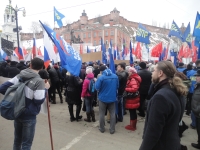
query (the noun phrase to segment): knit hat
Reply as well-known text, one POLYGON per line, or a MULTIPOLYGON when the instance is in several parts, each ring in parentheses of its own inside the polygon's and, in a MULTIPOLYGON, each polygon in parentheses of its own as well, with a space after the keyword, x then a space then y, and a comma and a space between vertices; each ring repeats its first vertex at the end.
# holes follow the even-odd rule
POLYGON ((100 67, 100 71, 103 71, 107 69, 108 68, 104 65, 103 65, 101 66, 100 67))
POLYGON ((141 62, 139 65, 142 69, 146 69, 146 63, 145 62, 141 62))
POLYGON ((181 67, 185 66, 184 65, 184 63, 180 62, 179 65, 181 67))
POLYGON ((134 67, 130 67, 129 70, 129 72, 133 73, 137 73, 137 71, 134 67))
POLYGON ((92 66, 88 66, 87 68, 86 66, 86 74, 93 73, 93 67, 92 66))

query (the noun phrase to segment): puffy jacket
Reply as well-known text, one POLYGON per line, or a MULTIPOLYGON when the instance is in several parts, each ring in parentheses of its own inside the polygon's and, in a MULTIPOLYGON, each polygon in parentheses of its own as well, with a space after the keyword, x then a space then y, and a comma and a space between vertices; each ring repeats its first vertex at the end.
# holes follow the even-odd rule
POLYGON ((192 98, 192 103, 191 104, 192 110, 196 117, 200 118, 200 83, 197 83, 195 88, 194 91, 192 98))
POLYGON ((87 97, 91 96, 88 92, 88 91, 90 80, 94 79, 94 74, 92 73, 90 73, 86 75, 86 79, 84 81, 82 89, 81 97, 87 97))
POLYGON ((11 65, 6 67, 6 70, 8 74, 8 78, 12 78, 19 74, 21 70, 20 70, 16 67, 17 66, 11 63, 11 65))
MULTIPOLYGON (((137 74, 132 74, 129 78, 127 82, 127 84, 125 90, 125 91, 133 93, 138 91, 138 90, 140 86, 141 81, 141 77, 137 74)), ((140 97, 138 95, 138 97, 131 99, 126 99, 126 102, 125 107, 128 109, 136 109, 140 106, 140 102, 138 101, 140 101, 140 97)))
POLYGON ((117 75, 119 80, 119 84, 118 95, 123 95, 126 85, 128 76, 128 73, 124 71, 120 72, 117 72, 116 75, 117 75))
POLYGON ((107 69, 103 71, 102 74, 97 80, 95 84, 95 87, 98 92, 98 97, 100 101, 107 103, 111 103, 116 101, 117 97, 117 92, 119 85, 119 81, 117 75, 113 74, 110 69, 107 69))
POLYGON ((59 77, 57 72, 54 68, 50 68, 48 71, 49 75, 50 78, 52 83, 55 83, 59 81, 59 77))
POLYGON ((27 68, 25 64, 22 62, 18 63, 16 66, 19 70, 23 70, 27 68))
POLYGON ((189 90, 189 93, 193 93, 194 92, 194 88, 196 83, 196 77, 193 75, 195 75, 197 71, 195 70, 190 70, 187 72, 187 76, 191 81, 191 86, 189 90))

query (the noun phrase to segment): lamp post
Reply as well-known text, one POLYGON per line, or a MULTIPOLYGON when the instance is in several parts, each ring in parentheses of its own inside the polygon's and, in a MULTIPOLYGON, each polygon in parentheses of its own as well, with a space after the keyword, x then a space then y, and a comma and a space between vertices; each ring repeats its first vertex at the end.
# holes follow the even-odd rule
POLYGON ((19 51, 19 30, 22 28, 20 27, 19 29, 18 22, 18 12, 20 11, 24 12, 23 13, 24 18, 26 15, 26 11, 24 7, 20 8, 17 7, 17 4, 15 8, 12 7, 11 4, 7 6, 7 12, 6 10, 7 14, 7 15, 11 14, 11 10, 13 10, 15 14, 16 26, 17 27, 12 30, 15 32, 17 32, 17 46, 19 51))

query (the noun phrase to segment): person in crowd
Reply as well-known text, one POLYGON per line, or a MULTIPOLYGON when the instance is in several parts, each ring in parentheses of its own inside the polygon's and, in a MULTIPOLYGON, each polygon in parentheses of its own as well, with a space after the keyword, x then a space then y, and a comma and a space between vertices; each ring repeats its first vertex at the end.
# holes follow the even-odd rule
POLYGON ((3 61, 1 65, 0 70, 2 73, 3 78, 4 77, 8 77, 8 72, 6 71, 6 67, 9 66, 11 61, 9 60, 5 61, 3 61))
POLYGON ((124 63, 119 63, 117 66, 117 70, 116 75, 118 76, 119 82, 118 94, 117 98, 118 102, 118 114, 117 114, 118 116, 117 117, 119 122, 122 122, 123 120, 124 111, 123 102, 123 94, 125 89, 128 76, 128 74, 125 70, 126 64, 124 63))
POLYGON ((21 70, 19 70, 16 66, 17 62, 13 61, 11 61, 10 66, 7 66, 5 70, 8 74, 7 78, 8 76, 8 78, 12 78, 19 74, 21 70))
MULTIPOLYGON (((126 101, 126 106, 125 104, 126 109, 129 109, 130 115, 130 125, 125 126, 125 129, 135 131, 136 129, 137 120, 137 116, 136 109, 139 108, 140 103, 139 102, 140 100, 139 95, 133 98, 127 98, 126 101)), ((125 90, 127 92, 134 93, 138 92, 141 81, 141 77, 137 74, 137 70, 135 68, 131 67, 130 67, 128 72, 129 74, 128 80, 126 85, 125 90)))
MULTIPOLYGON (((98 65, 94 65, 94 71, 93 69, 94 78, 97 78, 98 74, 100 74, 99 66, 98 65)), ((97 106, 97 91, 95 91, 94 99, 93 104, 93 106, 97 106)))
POLYGON ((151 72, 147 70, 146 65, 146 63, 145 62, 141 62, 139 65, 141 69, 141 70, 138 71, 138 75, 141 77, 142 81, 140 85, 139 91, 140 95, 140 107, 138 108, 139 112, 138 115, 142 117, 145 117, 145 112, 144 108, 145 100, 146 99, 148 95, 148 91, 150 87, 151 83, 151 77, 152 73, 151 72))
POLYGON ((99 104, 99 124, 100 122, 99 129, 101 133, 105 132, 105 126, 104 128, 105 122, 105 115, 106 107, 108 108, 110 115, 110 134, 114 134, 115 130, 115 102, 117 98, 117 92, 119 85, 118 77, 114 74, 113 75, 112 71, 105 66, 101 66, 99 70, 103 73, 102 74, 97 80, 95 84, 95 87, 98 92, 99 104))
MULTIPOLYGON (((185 85, 186 87, 187 85, 188 90, 190 88, 191 84, 190 78, 189 80, 186 75, 183 74, 185 73, 180 72, 176 72, 174 76, 177 77, 179 77, 181 80, 182 78, 182 80, 185 85)), ((183 132, 188 129, 188 127, 182 119, 179 124, 179 137, 182 137, 183 132)), ((183 95, 184 97, 184 101, 186 105, 187 97, 183 95)))
POLYGON ((81 106, 82 103, 81 98, 81 88, 83 80, 78 77, 77 77, 73 75, 69 72, 67 72, 66 79, 67 88, 66 91, 66 102, 68 103, 68 107, 70 115, 70 121, 72 122, 76 120, 76 121, 80 121, 78 120, 82 119, 82 116, 80 116, 81 106), (74 117, 73 109, 73 105, 76 105, 76 117, 74 117))
POLYGON ((189 63, 186 68, 183 72, 187 77, 187 72, 193 69, 193 65, 190 63, 189 63))
POLYGON ((179 72, 183 72, 186 68, 184 67, 184 63, 180 62, 178 65, 177 71, 179 72))
POLYGON ((31 63, 30 68, 24 70, 20 72, 20 74, 9 80, 0 86, 0 93, 5 94, 6 90, 11 86, 19 83, 20 79, 24 81, 31 80, 25 87, 25 94, 26 108, 24 112, 18 118, 14 120, 14 139, 13 150, 30 150, 31 148, 34 137, 36 124, 36 116, 39 114, 41 106, 45 99, 45 88, 47 89, 49 88, 49 84, 44 82, 44 80, 40 78, 39 74, 38 73, 41 68, 42 70, 43 64, 44 66, 44 61, 38 58, 31 59, 31 63))
POLYGON ((81 95, 81 99, 85 101, 86 107, 86 112, 87 118, 84 119, 84 121, 89 122, 91 122, 91 117, 93 122, 97 121, 95 119, 95 115, 93 107, 93 97, 94 99, 93 95, 92 95, 88 92, 89 86, 91 80, 94 80, 93 67, 90 67, 90 66, 86 68, 86 74, 87 74, 85 79, 83 83, 82 91, 81 95))
POLYGON ((152 98, 149 102, 147 110, 147 115, 145 120, 145 124, 143 136, 143 140, 139 150, 170 150, 181 149, 180 138, 177 131, 179 123, 182 117, 185 108, 183 95, 187 95, 187 88, 179 77, 174 77, 175 72, 176 74, 176 69, 173 63, 168 61, 160 61, 156 65, 152 74, 152 82, 155 84, 152 98))
POLYGON ((191 143, 192 147, 199 149, 200 149, 200 70, 197 70, 197 73, 195 74, 196 80, 197 81, 196 84, 192 98, 192 102, 191 107, 192 105, 192 110, 196 118, 196 125, 197 133, 198 137, 197 144, 193 143, 192 144, 191 143))
POLYGON ((26 69, 27 67, 24 62, 24 60, 20 60, 20 61, 16 66, 20 71, 26 69))
POLYGON ((43 68, 44 69, 41 69, 38 73, 42 79, 48 80, 49 78, 49 74, 46 70, 44 65, 43 68))
POLYGON ((55 93, 57 89, 58 95, 59 93, 60 103, 63 103, 63 100, 62 95, 60 89, 60 81, 57 71, 53 68, 55 67, 52 67, 48 66, 47 71, 48 71, 51 82, 50 93, 49 95, 52 102, 52 104, 56 104, 56 98, 55 93))

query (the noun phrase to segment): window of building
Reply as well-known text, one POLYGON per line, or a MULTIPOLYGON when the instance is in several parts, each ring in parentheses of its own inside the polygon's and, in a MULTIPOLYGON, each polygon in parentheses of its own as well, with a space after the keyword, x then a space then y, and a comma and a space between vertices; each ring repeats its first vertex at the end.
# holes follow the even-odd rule
POLYGON ((105 31, 105 36, 108 36, 108 31, 105 31))
POLYGON ((108 40, 107 39, 105 44, 107 45, 108 44, 108 40))
POLYGON ((96 46, 96 41, 94 41, 94 46, 96 46))
POLYGON ((114 31, 110 31, 112 32, 109 34, 114 35, 114 31))
POLYGON ((91 36, 90 32, 89 34, 88 32, 88 38, 92 37, 91 36))
POLYGON ((96 37, 96 32, 94 32, 94 37, 96 37))
POLYGON ((102 32, 99 32, 98 36, 99 35, 100 38, 102 36, 102 32))
POLYGON ((84 33, 83 36, 83 38, 86 38, 86 33, 84 33))

